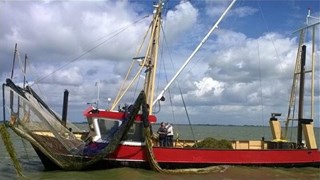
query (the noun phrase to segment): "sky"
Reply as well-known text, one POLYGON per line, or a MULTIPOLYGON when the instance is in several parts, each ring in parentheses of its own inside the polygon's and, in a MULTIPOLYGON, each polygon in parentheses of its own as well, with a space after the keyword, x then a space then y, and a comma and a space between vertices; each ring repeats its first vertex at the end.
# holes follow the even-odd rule
MULTIPOLYGON (((61 114, 64 89, 68 89, 70 93, 69 99, 68 120, 75 122, 85 121, 82 112, 88 107, 88 103, 97 101, 99 90, 99 107, 108 109, 115 98, 126 73, 141 43, 151 21, 154 1, 125 0, 121 1, 0 1, 0 76, 1 82, 10 77, 15 43, 18 44, 17 63, 14 70, 13 81, 20 85, 23 81, 22 65, 26 53, 28 57, 26 81, 57 113, 61 114)), ((250 1, 244 0, 236 2, 225 18, 170 88, 170 92, 165 93, 166 101, 154 107, 159 121, 168 121, 174 123, 188 123, 186 108, 192 124, 257 125, 268 125, 271 111, 282 113, 281 120, 286 118, 298 43, 298 34, 292 32, 305 26, 308 8, 311 8, 311 16, 320 17, 320 2, 316 0, 274 0, 250 1)), ((214 0, 186 1, 171 0, 165 2, 162 17, 162 33, 159 60, 159 68, 156 91, 157 95, 197 46, 231 1, 214 0)), ((315 125, 320 127, 319 86, 320 74, 317 70, 315 96, 315 125)), ((134 86, 121 103, 132 103, 140 90, 141 86, 134 86)), ((309 99, 311 94, 307 91, 305 98, 307 102, 306 117, 310 117, 309 99)), ((319 47, 320 37, 316 36, 316 56, 319 61, 320 51, 319 47)), ((310 52, 310 42, 311 32, 307 31, 306 38, 307 51, 310 52)), ((306 82, 306 89, 310 91, 310 83, 306 82)), ((140 76, 139 85, 143 80, 143 75, 140 76)), ((320 68, 318 60, 316 70, 320 68)), ((137 56, 144 56, 143 52, 137 56)), ((310 68, 309 61, 306 68, 310 68)))

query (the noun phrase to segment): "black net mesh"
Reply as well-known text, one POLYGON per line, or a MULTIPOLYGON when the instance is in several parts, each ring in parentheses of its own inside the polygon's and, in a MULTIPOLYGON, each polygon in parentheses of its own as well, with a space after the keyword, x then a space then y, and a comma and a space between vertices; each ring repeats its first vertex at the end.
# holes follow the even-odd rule
POLYGON ((10 118, 9 123, 11 128, 20 136, 28 140, 36 149, 40 151, 53 162, 61 168, 67 170, 75 170, 84 169, 101 160, 107 155, 115 151, 124 135, 128 132, 134 121, 136 116, 140 110, 141 104, 145 99, 144 92, 141 92, 130 112, 128 112, 125 119, 115 132, 112 133, 107 141, 103 143, 95 143, 95 151, 90 151, 92 144, 87 142, 79 135, 72 133, 75 132, 80 132, 81 130, 70 122, 69 121, 65 127, 61 122, 60 117, 50 109, 35 93, 31 88, 22 89, 15 85, 11 80, 7 80, 5 87, 5 98, 10 100, 6 106, 9 110, 10 114, 10 118), (69 130, 70 127, 72 131, 69 130))

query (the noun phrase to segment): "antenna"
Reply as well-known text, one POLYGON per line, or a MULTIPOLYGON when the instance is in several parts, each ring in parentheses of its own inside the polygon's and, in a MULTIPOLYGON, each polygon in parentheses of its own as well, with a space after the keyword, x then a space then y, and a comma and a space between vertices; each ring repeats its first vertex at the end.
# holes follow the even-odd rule
POLYGON ((309 19, 311 19, 320 20, 320 18, 319 17, 311 16, 311 8, 308 8, 308 13, 306 19, 306 25, 309 25, 309 19))
POLYGON ((100 95, 100 80, 98 80, 95 84, 96 87, 97 85, 97 98, 96 105, 98 109, 100 95))

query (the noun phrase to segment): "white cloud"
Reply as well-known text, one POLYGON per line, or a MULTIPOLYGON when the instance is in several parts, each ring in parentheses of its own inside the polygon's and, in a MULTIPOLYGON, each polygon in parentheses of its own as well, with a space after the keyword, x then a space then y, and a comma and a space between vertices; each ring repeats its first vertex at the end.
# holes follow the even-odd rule
POLYGON ((224 29, 218 29, 215 33, 216 37, 217 35, 217 39, 216 41, 220 48, 227 48, 241 44, 245 43, 245 42, 247 38, 243 33, 233 31, 224 29))
POLYGON ((235 14, 237 16, 241 18, 244 17, 249 16, 255 14, 258 10, 254 8, 246 6, 242 6, 244 7, 239 7, 232 10, 231 13, 231 14, 235 14))
POLYGON ((215 80, 210 77, 204 77, 201 81, 197 82, 194 82, 197 88, 194 95, 199 96, 207 95, 207 93, 212 92, 216 96, 220 96, 224 89, 224 83, 215 80))
MULTIPOLYGON (((41 81, 39 85, 42 97, 47 97, 46 101, 60 112, 61 108, 63 91, 67 88, 70 92, 70 111, 74 112, 77 120, 82 120, 82 110, 86 108, 86 103, 96 101, 97 95, 97 90, 94 84, 97 80, 101 80, 101 107, 107 107, 106 99, 115 97, 126 71, 137 48, 141 42, 144 34, 149 25, 150 17, 134 25, 130 26, 122 33, 113 37, 118 30, 133 23, 137 20, 152 12, 152 7, 146 10, 144 1, 97 1, 93 2, 79 1, 48 1, 44 3, 35 1, 1 1, 0 6, 0 52, 2 60, 0 61, 1 79, 4 79, 10 75, 14 43, 18 42, 18 49, 21 59, 26 52, 32 68, 28 69, 28 74, 33 70, 34 76, 28 75, 27 79, 30 83, 64 66, 51 76, 41 81), (80 56, 85 52, 103 41, 107 42, 85 55, 80 56)), ((269 26, 269 32, 259 35, 250 34, 257 29, 250 26, 261 26, 261 22, 257 21, 254 15, 257 11, 252 4, 248 1, 245 6, 236 5, 230 12, 234 19, 230 22, 227 17, 214 33, 179 78, 180 86, 191 115, 196 123, 241 124, 257 124, 256 120, 264 113, 264 119, 268 119, 269 113, 274 111, 286 113, 291 84, 298 39, 286 36, 273 26, 269 26), (248 25, 237 20, 252 19, 257 23, 248 25), (212 117, 212 122, 207 120, 208 112, 212 117), (239 30, 238 26, 245 26, 247 30, 239 30)), ((222 13, 230 1, 209 1, 169 1, 168 13, 163 15, 164 28, 167 40, 173 42, 169 48, 171 56, 161 56, 166 53, 164 48, 159 53, 159 59, 172 60, 175 67, 170 62, 166 64, 168 78, 172 77, 173 73, 189 54, 205 34, 214 19, 222 13)), ((174 110, 177 114, 178 120, 183 119, 184 108, 178 91, 174 85, 170 90, 173 98, 174 110)), ((167 92, 167 101, 162 103, 161 111, 167 120, 172 109, 166 106, 170 104, 167 92)), ((123 102, 132 102, 135 96, 133 89, 123 102)), ((14 80, 22 83, 22 75, 15 75, 14 80)), ((165 82, 164 74, 161 74, 161 83, 165 82)), ((317 90, 317 101, 319 105, 319 90, 317 90)), ((285 33, 295 29, 284 29, 285 33)), ((310 53, 310 45, 308 41, 308 51, 310 53)), ((264 8, 266 15, 268 8, 264 8)), ((320 74, 315 74, 318 79, 320 74)), ((316 54, 319 55, 319 47, 316 54)))
POLYGON ((8 9, 3 16, 9 16, 13 18, 13 21, 6 21, 7 26, 11 27, 10 31, 5 32, 0 36, 1 40, 6 41, 6 44, 1 44, 1 47, 6 46, 12 47, 17 41, 19 47, 33 55, 33 60, 53 60, 48 58, 53 56, 55 61, 64 61, 69 60, 80 54, 105 41, 104 45, 96 49, 91 53, 87 54, 86 57, 96 58, 94 59, 108 58, 112 60, 124 59, 133 56, 136 47, 133 47, 132 44, 138 44, 141 40, 147 26, 148 25, 143 23, 138 26, 132 26, 133 22, 143 17, 131 10, 129 5, 125 1, 109 2, 101 2, 92 3, 88 2, 49 2, 45 4, 38 2, 5 2, 3 3, 8 9), (26 9, 22 12, 19 11, 18 7, 10 4, 16 4, 23 5, 26 9), (121 29, 126 32, 120 36, 115 35, 121 29))
POLYGON ((190 2, 181 1, 180 4, 177 5, 174 10, 169 10, 165 18, 165 23, 164 28, 165 26, 166 33, 168 40, 171 40, 176 39, 176 36, 181 36, 184 31, 188 30, 196 23, 198 15, 198 11, 195 7, 194 8, 190 2))
POLYGON ((205 1, 206 5, 206 12, 209 16, 214 17, 220 16, 229 4, 229 2, 227 1, 217 1, 207 0, 205 1))
MULTIPOLYGON (((207 0, 205 1, 206 5, 205 7, 206 9, 206 14, 212 17, 217 17, 221 16, 221 15, 229 5, 232 2, 230 1, 221 1, 207 0)), ((255 13, 259 10, 253 7, 242 5, 244 6, 237 6, 237 3, 235 3, 231 11, 228 12, 228 16, 234 16, 242 18, 248 16, 255 14, 255 13)))

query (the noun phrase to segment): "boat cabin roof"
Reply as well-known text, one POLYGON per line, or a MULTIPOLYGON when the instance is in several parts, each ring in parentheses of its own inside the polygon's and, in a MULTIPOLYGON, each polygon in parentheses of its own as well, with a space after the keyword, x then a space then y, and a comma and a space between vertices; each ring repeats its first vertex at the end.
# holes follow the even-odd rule
MULTIPOLYGON (((93 118, 105 118, 117 120, 124 120, 125 116, 125 112, 114 111, 110 111, 102 109, 95 109, 91 106, 90 105, 83 113, 83 115, 88 118, 90 117, 93 118)), ((156 116, 153 115, 149 115, 148 118, 149 122, 152 123, 158 122, 156 116)), ((135 121, 142 122, 141 114, 138 114, 136 117, 135 121)))

